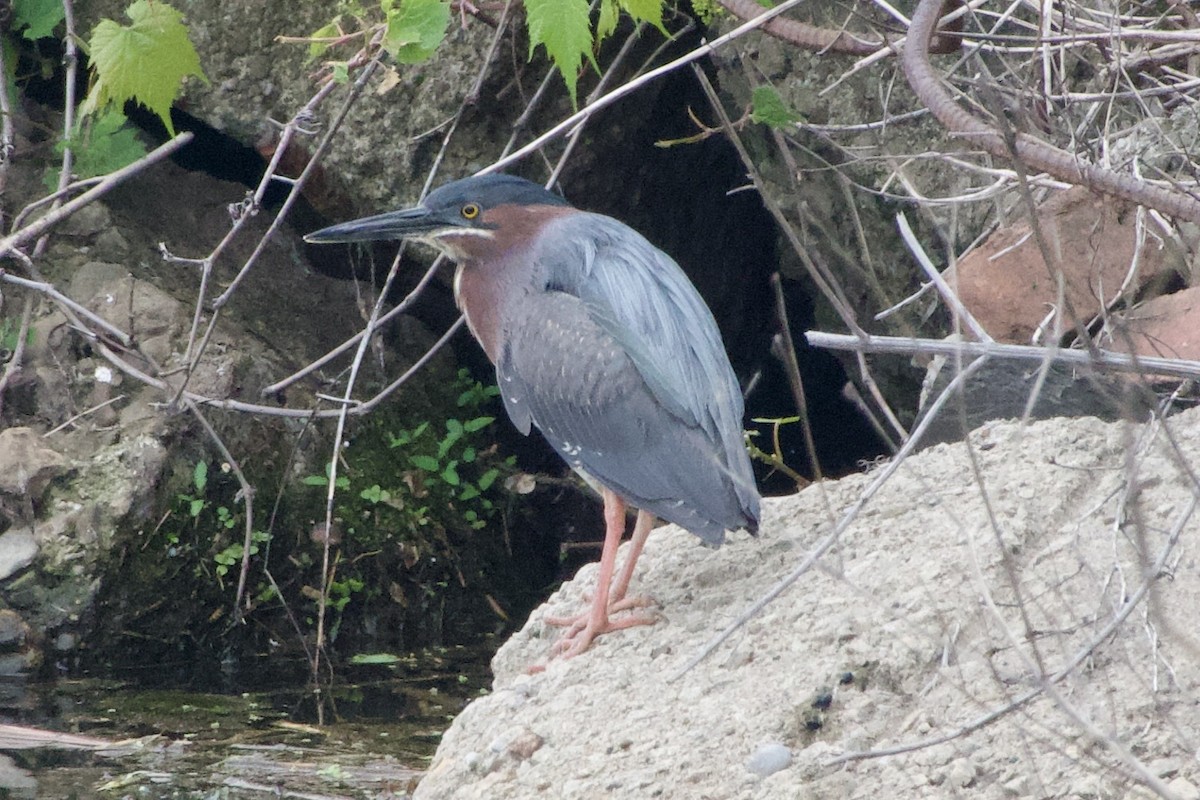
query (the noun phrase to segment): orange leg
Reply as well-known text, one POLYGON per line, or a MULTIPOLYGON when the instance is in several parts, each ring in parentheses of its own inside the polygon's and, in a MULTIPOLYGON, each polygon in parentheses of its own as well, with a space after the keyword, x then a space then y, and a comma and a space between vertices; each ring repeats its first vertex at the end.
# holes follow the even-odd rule
POLYGON ((633 603, 627 602, 625 597, 634 564, 643 546, 653 520, 651 516, 640 511, 630 556, 614 588, 613 584, 616 556, 625 528, 625 503, 614 493, 606 489, 603 491, 606 531, 596 589, 589 611, 574 617, 563 618, 547 617, 545 623, 552 625, 566 626, 567 630, 553 648, 553 653, 569 658, 584 652, 598 635, 634 626, 654 623, 654 618, 633 615, 614 621, 608 614, 647 604, 639 598, 633 603), (610 596, 615 604, 610 606, 610 596), (647 519, 643 525, 643 514, 647 519))
POLYGON ((637 562, 655 522, 655 516, 643 510, 639 510, 626 560, 611 590, 609 609, 610 613, 631 608, 645 607, 653 602, 647 597, 643 596, 626 598, 627 591, 637 562))

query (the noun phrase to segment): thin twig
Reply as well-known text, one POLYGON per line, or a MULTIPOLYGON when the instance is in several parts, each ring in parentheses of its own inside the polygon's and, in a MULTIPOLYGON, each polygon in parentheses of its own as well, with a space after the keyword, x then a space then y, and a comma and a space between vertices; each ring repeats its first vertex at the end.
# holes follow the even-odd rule
POLYGON ((0 240, 0 259, 26 243, 35 240, 56 225, 126 181, 169 157, 195 138, 190 132, 182 132, 132 164, 110 173, 88 191, 0 240))
MULTIPOLYGON (((988 356, 1026 361, 1040 361, 1047 357, 1047 347, 990 342, 954 341, 870 335, 863 337, 814 331, 808 331, 805 335, 810 345, 830 349, 856 351, 871 353, 953 355, 959 353, 969 357, 988 356)), ((1093 353, 1081 351, 1055 348, 1053 354, 1054 361, 1083 366, 1103 367, 1133 373, 1167 375, 1184 378, 1200 379, 1200 361, 1131 355, 1098 349, 1093 353)))

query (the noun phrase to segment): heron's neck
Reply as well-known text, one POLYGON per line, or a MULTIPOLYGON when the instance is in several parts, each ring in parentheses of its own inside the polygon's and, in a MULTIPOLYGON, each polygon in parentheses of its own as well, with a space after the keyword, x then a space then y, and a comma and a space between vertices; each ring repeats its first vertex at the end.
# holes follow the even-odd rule
POLYGON ((529 282, 522 279, 523 269, 519 266, 503 262, 489 262, 486 266, 469 259, 460 262, 455 273, 454 292, 457 305, 465 314, 471 331, 494 365, 499 359, 504 340, 504 333, 510 321, 517 312, 515 307, 530 291, 529 282))

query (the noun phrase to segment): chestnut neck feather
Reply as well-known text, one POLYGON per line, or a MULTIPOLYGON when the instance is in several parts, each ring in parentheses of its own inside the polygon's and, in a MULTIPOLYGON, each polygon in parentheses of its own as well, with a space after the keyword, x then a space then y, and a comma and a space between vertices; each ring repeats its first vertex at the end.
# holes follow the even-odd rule
POLYGON ((576 212, 572 207, 506 205, 487 210, 481 221, 493 231, 492 237, 463 236, 453 244, 460 257, 455 279, 455 295, 458 306, 466 315, 469 327, 493 363, 500 358, 509 326, 520 321, 515 318, 530 295, 545 290, 545 277, 538 274, 535 242, 549 219, 576 212))

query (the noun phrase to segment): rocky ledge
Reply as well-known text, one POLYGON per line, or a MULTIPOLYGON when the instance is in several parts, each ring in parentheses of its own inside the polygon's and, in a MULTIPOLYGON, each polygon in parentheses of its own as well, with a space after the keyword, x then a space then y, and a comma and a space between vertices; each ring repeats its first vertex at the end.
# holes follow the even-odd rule
POLYGON ((865 505, 832 549, 791 587, 691 671, 678 671, 703 645, 798 565, 860 498, 874 473, 816 485, 795 496, 766 503, 761 537, 736 536, 721 550, 705 550, 693 536, 670 526, 654 532, 633 587, 654 594, 661 621, 605 637, 576 659, 545 661, 556 631, 543 625, 544 615, 576 610, 596 576, 593 564, 566 585, 496 654, 494 690, 467 707, 449 728, 415 798, 893 798, 1200 797, 1198 690, 1200 680, 1195 621, 1200 602, 1196 467, 1200 462, 1200 409, 1148 426, 1105 424, 1089 419, 989 424, 971 435, 970 444, 940 445, 909 459, 865 505))

